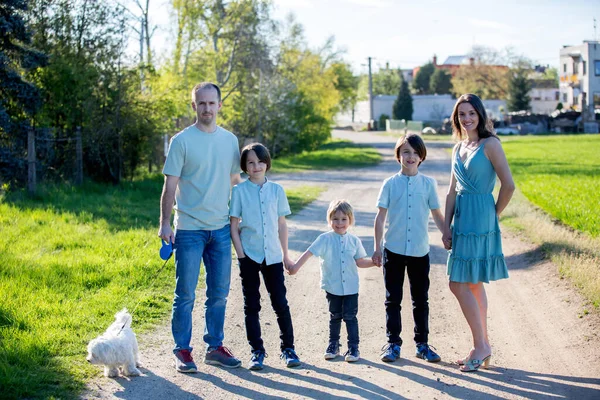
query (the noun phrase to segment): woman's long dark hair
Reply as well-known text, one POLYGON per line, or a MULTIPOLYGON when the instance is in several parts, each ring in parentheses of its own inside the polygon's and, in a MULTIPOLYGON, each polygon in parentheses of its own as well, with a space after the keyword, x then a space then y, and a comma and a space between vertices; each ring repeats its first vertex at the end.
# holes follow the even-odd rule
POLYGON ((454 139, 461 140, 466 137, 466 133, 461 128, 458 116, 458 108, 460 104, 467 103, 472 105, 478 115, 479 119, 477 127, 478 134, 480 139, 490 137, 494 137, 498 138, 493 129, 493 122, 488 117, 483 103, 479 97, 474 94, 467 93, 460 96, 455 105, 451 116, 453 135, 454 139))

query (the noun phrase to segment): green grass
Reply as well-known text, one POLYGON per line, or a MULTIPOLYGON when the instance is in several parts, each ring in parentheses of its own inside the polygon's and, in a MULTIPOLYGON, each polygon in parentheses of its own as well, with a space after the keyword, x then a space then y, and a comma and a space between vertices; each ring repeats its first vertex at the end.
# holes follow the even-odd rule
POLYGON ((292 189, 285 189, 286 193, 292 214, 292 215, 300 211, 304 207, 314 201, 325 189, 325 187, 319 186, 302 186, 292 189))
POLYGON ((319 170, 349 168, 356 168, 374 165, 381 161, 381 156, 376 149, 366 146, 355 144, 349 141, 339 140, 333 140, 319 147, 316 151, 308 152, 303 152, 298 154, 274 159, 272 163, 272 172, 278 173, 289 172, 296 172, 306 170, 319 170))
MULTIPOLYGON (((162 176, 155 176, 116 187, 88 183, 80 188, 58 186, 42 189, 37 197, 31 198, 20 192, 6 194, 0 200, 0 253, 0 386, 3 398, 75 398, 89 378, 101 375, 101 368, 88 365, 85 359, 85 348, 88 341, 104 331, 118 310, 125 306, 133 311, 134 326, 137 333, 149 329, 166 318, 170 312, 174 282, 174 267, 173 260, 156 276, 163 263, 158 256, 160 243, 157 237, 159 204, 162 176)), ((302 187, 287 192, 291 207, 294 212, 315 199, 322 188, 302 187)))
POLYGON ((594 237, 600 236, 600 158, 600 135, 554 135, 550 136, 525 136, 503 141, 503 146, 517 186, 530 202, 542 209, 565 225, 594 237))

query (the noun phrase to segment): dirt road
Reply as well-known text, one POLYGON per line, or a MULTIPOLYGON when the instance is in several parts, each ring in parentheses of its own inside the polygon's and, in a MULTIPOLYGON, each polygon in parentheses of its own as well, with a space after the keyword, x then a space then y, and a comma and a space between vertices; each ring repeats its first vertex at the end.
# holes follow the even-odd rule
MULTIPOLYGON (((147 335, 139 336, 144 376, 129 380, 100 378, 90 384, 84 398, 162 399, 229 398, 276 399, 299 398, 320 399, 365 398, 370 399, 517 398, 600 399, 600 327, 597 314, 581 315, 583 300, 558 277, 552 264, 540 261, 535 247, 504 233, 504 251, 511 274, 510 279, 486 285, 489 299, 489 329, 493 350, 492 369, 470 374, 461 373, 453 362, 470 349, 470 334, 457 302, 448 289, 445 263, 447 254, 441 245, 441 235, 430 220, 431 261, 430 318, 430 344, 436 347, 442 358, 441 363, 431 364, 414 357, 413 326, 408 286, 404 290, 402 359, 389 365, 379 360, 380 350, 386 341, 385 332, 384 290, 381 268, 360 270, 359 320, 361 360, 353 365, 340 360, 326 361, 322 356, 328 341, 328 314, 325 296, 320 288, 318 261, 313 257, 297 275, 285 278, 295 331, 297 351, 303 363, 298 369, 287 369, 279 358, 277 322, 263 287, 261 321, 268 356, 265 370, 256 372, 245 369, 250 356, 245 334, 240 281, 234 266, 225 327, 225 343, 243 362, 244 368, 228 370, 199 363, 198 374, 186 375, 175 372, 172 354, 172 339, 168 324, 147 335)), ((327 205, 333 198, 346 198, 354 205, 357 218, 353 232, 361 238, 369 255, 373 249, 372 229, 377 195, 383 179, 397 172, 398 165, 393 158, 394 138, 361 133, 336 131, 333 135, 372 144, 384 155, 384 162, 375 167, 337 172, 333 171, 271 177, 285 187, 302 184, 324 185, 328 188, 319 199, 289 219, 290 249, 294 258, 300 255, 319 234, 327 230, 325 219, 327 205)), ((450 158, 445 150, 450 144, 429 143, 427 158, 420 171, 437 179, 442 205, 449 180, 450 158)), ((197 361, 202 360, 203 294, 201 290, 196 303, 193 342, 197 361)), ((342 342, 346 339, 343 327, 342 342)))

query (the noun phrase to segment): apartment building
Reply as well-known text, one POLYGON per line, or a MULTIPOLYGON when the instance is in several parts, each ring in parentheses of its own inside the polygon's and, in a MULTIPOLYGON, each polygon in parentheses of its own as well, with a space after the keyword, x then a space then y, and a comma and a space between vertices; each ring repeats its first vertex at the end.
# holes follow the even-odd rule
POLYGON ((560 82, 559 89, 560 93, 559 97, 565 108, 572 108, 582 112, 585 105, 591 113, 596 109, 600 109, 600 42, 596 41, 589 41, 585 40, 581 45, 573 46, 564 46, 560 51, 560 59, 559 72, 560 82))

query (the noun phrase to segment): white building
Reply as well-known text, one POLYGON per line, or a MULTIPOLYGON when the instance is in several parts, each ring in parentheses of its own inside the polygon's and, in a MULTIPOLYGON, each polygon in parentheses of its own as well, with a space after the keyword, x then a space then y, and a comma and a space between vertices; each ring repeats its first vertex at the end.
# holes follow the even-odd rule
POLYGON ((596 41, 584 41, 583 44, 576 46, 564 46, 560 51, 560 63, 559 67, 560 85, 560 100, 565 108, 572 107, 581 112, 584 104, 588 106, 589 110, 593 112, 594 108, 600 109, 600 42, 596 41))

